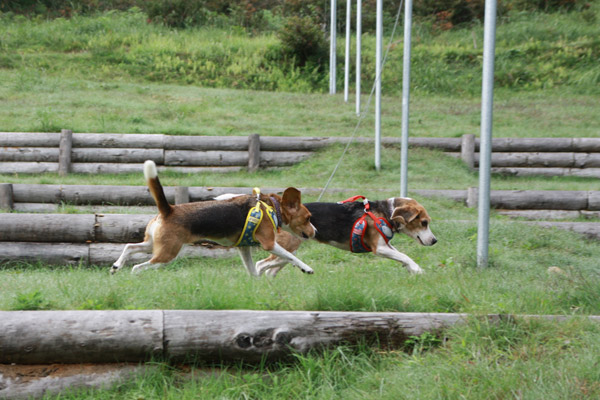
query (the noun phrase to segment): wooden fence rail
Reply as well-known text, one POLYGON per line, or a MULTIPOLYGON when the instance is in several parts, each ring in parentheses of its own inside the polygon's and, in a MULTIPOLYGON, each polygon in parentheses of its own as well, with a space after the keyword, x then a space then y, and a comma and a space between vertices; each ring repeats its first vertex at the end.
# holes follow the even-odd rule
MULTIPOLYGON (((177 362, 195 360, 231 362, 237 360, 252 362, 282 359, 294 352, 305 353, 310 350, 338 344, 365 341, 390 348, 402 345, 407 338, 428 332, 437 333, 467 319, 467 314, 420 313, 268 311, 228 310, 222 311, 200 310, 119 310, 115 311, 24 311, 0 312, 0 363, 14 364, 129 362, 146 361, 153 357, 177 362)), ((526 316, 523 318, 539 318, 563 320, 569 317, 553 316, 526 316)), ((492 321, 513 317, 490 315, 482 318, 492 321)), ((600 322, 600 317, 590 316, 591 321, 600 322)))

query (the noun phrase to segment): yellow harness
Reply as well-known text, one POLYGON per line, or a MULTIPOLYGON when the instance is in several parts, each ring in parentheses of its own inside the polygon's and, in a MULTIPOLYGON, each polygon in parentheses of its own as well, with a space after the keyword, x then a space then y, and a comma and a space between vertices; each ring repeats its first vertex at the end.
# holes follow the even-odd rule
POLYGON ((273 207, 262 201, 258 200, 260 195, 260 188, 253 188, 253 194, 257 196, 257 203, 248 213, 242 234, 240 236, 234 247, 243 246, 255 246, 259 244, 255 238, 255 232, 263 218, 264 217, 263 208, 267 211, 266 214, 272 224, 274 229, 276 230, 278 226, 278 221, 277 214, 273 207))

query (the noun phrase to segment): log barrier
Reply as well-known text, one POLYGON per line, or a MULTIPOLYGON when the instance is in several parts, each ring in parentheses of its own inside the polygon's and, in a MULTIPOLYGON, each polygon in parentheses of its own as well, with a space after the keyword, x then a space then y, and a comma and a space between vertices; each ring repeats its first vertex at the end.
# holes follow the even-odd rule
MULTIPOLYGON (((136 166, 151 158, 162 169, 168 169, 185 173, 234 171, 246 168, 251 172, 258 169, 292 165, 309 157, 313 151, 337 143, 347 143, 352 138, 344 137, 261 137, 256 134, 235 137, 199 136, 174 136, 159 134, 129 134, 73 133, 69 129, 59 133, 34 133, 0 132, 0 147, 4 148, 0 155, 0 173, 35 173, 50 172, 69 173, 137 173, 141 167, 136 166)), ((493 138, 492 143, 492 164, 494 172, 523 176, 539 174, 552 175, 600 176, 600 138, 493 138), (554 169, 539 171, 544 166, 554 169)), ((461 138, 409 138, 409 146, 439 149, 464 160, 470 168, 477 167, 479 140, 472 135, 465 135, 461 138)), ((383 145, 400 145, 400 138, 383 138, 383 145)), ((371 138, 356 138, 356 143, 371 143, 371 138)))
MULTIPOLYGON (((290 311, 210 310, 123 310, 95 311, 0 311, 0 363, 11 364, 87 363, 140 362, 155 358, 176 362, 203 361, 242 361, 250 363, 278 360, 287 357, 294 352, 305 353, 310 350, 346 343, 368 342, 389 348, 401 346, 407 338, 429 332, 438 333, 456 324, 465 322, 469 316, 465 314, 425 313, 290 311)), ((540 318, 565 321, 566 316, 524 316, 524 318, 540 318)), ((494 322, 508 317, 499 315, 483 316, 494 322)), ((589 316, 589 320, 600 323, 600 316, 589 316)))
MULTIPOLYGON (((10 205, 17 211, 52 210, 43 204, 86 206, 100 205, 111 206, 154 206, 154 202, 146 186, 77 185, 17 184, 0 184, 0 208, 10 205)), ((491 195, 491 206, 498 209, 521 210, 575 210, 600 211, 600 191, 546 191, 524 190, 492 190, 491 195)), ((165 195, 172 205, 187 199, 192 202, 210 200, 217 196, 228 193, 251 194, 252 188, 234 187, 164 187, 165 195)), ((477 199, 477 188, 470 188, 466 190, 414 190, 410 192, 415 195, 427 197, 439 197, 448 198, 475 207, 477 199)), ((268 187, 260 189, 265 193, 282 193, 285 188, 268 187)), ((299 188, 303 194, 317 194, 322 189, 316 188, 299 188)), ((360 193, 361 189, 336 189, 333 191, 360 193)), ((389 196, 389 192, 381 191, 383 196, 389 196)), ((147 209, 155 213, 155 208, 147 209)))

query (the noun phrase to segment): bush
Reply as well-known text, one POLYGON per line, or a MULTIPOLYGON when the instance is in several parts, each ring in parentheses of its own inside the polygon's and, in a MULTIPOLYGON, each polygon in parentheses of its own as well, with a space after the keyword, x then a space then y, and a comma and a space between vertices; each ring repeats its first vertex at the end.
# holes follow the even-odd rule
POLYGON ((304 67, 307 63, 314 64, 322 64, 327 59, 329 49, 324 34, 311 17, 290 17, 284 26, 280 31, 278 36, 282 43, 285 55, 295 59, 296 66, 304 67))

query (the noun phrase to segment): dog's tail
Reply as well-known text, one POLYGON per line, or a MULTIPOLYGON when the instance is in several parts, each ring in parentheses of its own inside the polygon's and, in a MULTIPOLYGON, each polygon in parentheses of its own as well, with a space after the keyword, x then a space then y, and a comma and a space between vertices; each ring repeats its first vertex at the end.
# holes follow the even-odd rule
POLYGON ((160 213, 163 217, 169 215, 172 210, 172 206, 168 202, 161 184, 158 177, 156 165, 153 161, 147 160, 144 164, 144 175, 151 194, 155 201, 157 205, 158 209, 160 213))

